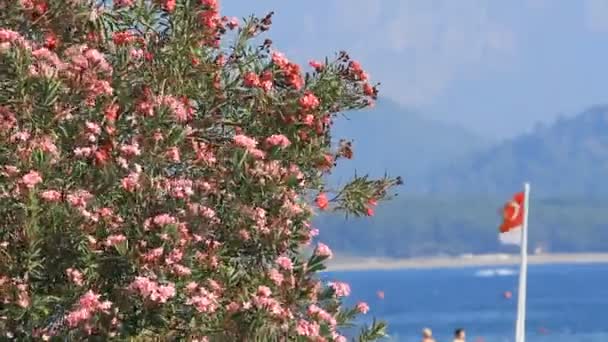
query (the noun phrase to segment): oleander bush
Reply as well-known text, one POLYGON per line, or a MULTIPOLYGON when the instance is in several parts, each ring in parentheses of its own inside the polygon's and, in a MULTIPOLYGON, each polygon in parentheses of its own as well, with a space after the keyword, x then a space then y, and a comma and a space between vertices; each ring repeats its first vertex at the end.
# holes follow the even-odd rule
MULTIPOLYGON (((351 291, 345 282, 320 282, 318 274, 332 250, 313 239, 318 232, 310 223, 315 211, 340 210, 353 216, 372 215, 377 201, 390 197, 390 188, 400 182, 400 178, 371 179, 357 176, 341 189, 332 189, 323 182, 339 158, 352 158, 351 142, 331 138, 331 125, 339 113, 372 105, 378 93, 359 64, 342 51, 333 60, 313 61, 305 73, 261 35, 271 27, 272 14, 240 20, 220 16, 217 0, 116 0, 109 2, 82 0, 0 0, 0 331, 3 339, 136 340, 152 339, 214 341, 345 341, 344 332, 358 314, 368 312, 367 303, 346 309, 341 300, 351 291)), ((376 340, 386 333, 382 322, 361 329, 360 341, 376 340)))

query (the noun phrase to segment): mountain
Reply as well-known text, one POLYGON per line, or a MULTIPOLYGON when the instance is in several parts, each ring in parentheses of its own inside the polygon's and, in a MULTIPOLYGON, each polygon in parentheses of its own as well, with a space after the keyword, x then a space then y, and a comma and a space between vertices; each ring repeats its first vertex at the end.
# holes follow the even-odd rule
POLYGON ((435 165, 445 160, 454 160, 465 156, 487 145, 487 141, 464 128, 455 125, 445 124, 424 118, 411 110, 405 109, 389 99, 381 98, 374 108, 349 113, 335 120, 333 140, 337 141, 342 138, 353 139, 354 158, 350 160, 341 160, 330 179, 334 182, 343 183, 352 176, 355 169, 358 173, 380 176, 387 172, 391 175, 403 177, 410 191, 416 186, 420 185, 424 175, 435 165))
MULTIPOLYGON (((501 219, 499 208, 505 203, 505 196, 454 196, 404 195, 379 205, 376 216, 370 217, 345 219, 343 215, 335 214, 324 214, 318 217, 314 223, 320 230, 319 239, 329 245, 339 254, 362 256, 414 257, 446 254, 451 255, 507 252, 514 253, 519 249, 515 246, 501 245, 498 240, 498 229, 501 219)), ((530 252, 540 247, 546 252, 604 252, 608 251, 608 199, 586 200, 571 198, 547 199, 532 197, 530 205, 530 252)))
POLYGON ((547 197, 574 196, 582 198, 608 196, 608 117, 608 106, 596 106, 576 116, 568 118, 561 118, 549 126, 539 126, 533 132, 499 144, 481 152, 475 152, 466 158, 447 159, 444 165, 431 172, 423 181, 429 193, 440 194, 452 193, 469 194, 498 194, 509 193, 521 188, 524 181, 531 181, 534 196, 547 197))
POLYGON ((514 192, 521 189, 524 180, 532 183, 530 249, 538 247, 556 252, 608 251, 608 149, 608 106, 595 106, 573 117, 561 118, 551 124, 537 127, 531 132, 510 140, 491 145, 461 129, 427 121, 386 101, 377 111, 357 116, 348 130, 362 141, 358 169, 363 170, 399 172, 410 177, 410 182, 398 190, 400 196, 378 206, 377 216, 357 219, 347 219, 338 214, 321 215, 314 222, 320 230, 320 239, 331 246, 339 253, 363 256, 382 256, 405 257, 443 254, 514 252, 514 248, 500 245, 497 240, 497 227, 500 221, 500 208, 514 192))

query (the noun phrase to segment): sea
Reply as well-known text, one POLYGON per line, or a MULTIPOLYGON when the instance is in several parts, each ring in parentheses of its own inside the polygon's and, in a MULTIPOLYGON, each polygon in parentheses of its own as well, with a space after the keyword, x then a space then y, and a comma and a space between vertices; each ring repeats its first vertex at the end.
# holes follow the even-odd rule
MULTIPOLYGON (((350 305, 361 301, 367 302, 372 310, 357 324, 367 324, 374 317, 388 322, 389 338, 385 341, 420 341, 421 330, 426 327, 431 328, 437 342, 451 342, 454 329, 465 328, 468 342, 512 342, 515 328, 518 279, 518 267, 466 267, 462 268, 344 271, 323 273, 322 278, 327 281, 338 280, 349 283, 352 291, 348 299, 350 305)), ((608 342, 608 264, 577 264, 573 265, 529 265, 528 271, 526 342, 608 342)))

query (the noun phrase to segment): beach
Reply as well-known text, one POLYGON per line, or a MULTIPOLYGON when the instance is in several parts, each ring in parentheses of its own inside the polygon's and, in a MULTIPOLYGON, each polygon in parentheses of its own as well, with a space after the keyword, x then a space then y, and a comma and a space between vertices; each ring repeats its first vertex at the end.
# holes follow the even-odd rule
MULTIPOLYGON (((450 268, 513 265, 519 264, 520 258, 518 254, 485 254, 483 255, 471 255, 428 257, 401 259, 366 257, 347 256, 343 255, 337 255, 327 263, 328 271, 371 270, 417 269, 450 268)), ((528 255, 528 264, 577 264, 608 263, 608 253, 548 253, 546 254, 528 255)))

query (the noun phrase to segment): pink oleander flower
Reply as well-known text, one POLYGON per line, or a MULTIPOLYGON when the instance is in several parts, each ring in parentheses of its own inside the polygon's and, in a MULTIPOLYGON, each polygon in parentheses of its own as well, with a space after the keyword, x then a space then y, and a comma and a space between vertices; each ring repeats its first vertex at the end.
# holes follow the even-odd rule
POLYGON ((26 142, 31 136, 31 134, 29 132, 25 131, 20 131, 18 132, 17 132, 11 136, 10 141, 14 143, 19 142, 26 142))
POLYGON ((162 303, 166 303, 169 299, 174 297, 176 294, 175 288, 173 283, 169 283, 165 285, 161 285, 154 281, 146 277, 136 277, 129 287, 129 289, 139 294, 143 297, 155 302, 162 303))
POLYGON ((8 108, 6 107, 0 106, 0 132, 3 131, 8 131, 12 129, 16 125, 17 121, 15 114, 15 113, 8 108))
POLYGON ((130 7, 134 5, 136 0, 114 0, 113 2, 115 7, 130 7))
POLYGON ((239 19, 235 17, 228 17, 230 18, 226 18, 226 25, 229 29, 233 30, 239 27, 239 19))
POLYGON ((197 294, 189 298, 186 302, 186 304, 194 306, 196 310, 202 313, 213 313, 219 308, 218 297, 214 293, 209 291, 202 287, 200 287, 197 294))
POLYGON ((82 308, 70 312, 67 314, 66 319, 67 322, 70 327, 76 327, 79 323, 84 321, 88 321, 92 316, 91 312, 86 309, 82 308))
POLYGON ((365 83, 363 87, 364 93, 365 95, 370 96, 374 96, 375 94, 374 88, 368 83, 365 83))
POLYGON ((75 157, 90 157, 93 153, 94 152, 92 148, 88 147, 78 147, 73 150, 75 157))
POLYGON ((132 144, 125 144, 119 147, 121 154, 128 158, 136 156, 138 156, 141 154, 141 150, 139 149, 139 145, 136 141, 132 144))
POLYGON ((169 108, 174 117, 176 121, 181 123, 185 122, 189 120, 191 116, 189 111, 186 105, 182 99, 182 101, 172 96, 165 95, 157 99, 157 104, 169 108))
POLYGON ((173 162, 180 162, 180 152, 178 148, 176 147, 170 147, 165 154, 167 158, 173 162))
POLYGON ((276 262, 282 269, 287 270, 292 270, 293 268, 293 263, 291 259, 287 257, 283 256, 277 258, 276 262))
POLYGON ((226 310, 230 313, 234 313, 239 311, 241 308, 241 306, 236 302, 231 302, 226 306, 226 310))
POLYGON ((301 319, 297 322, 296 331, 299 336, 316 337, 319 335, 319 331, 320 329, 319 325, 315 322, 311 322, 304 320, 301 319))
POLYGON ((163 226, 173 224, 174 224, 178 221, 175 218, 168 214, 161 214, 156 216, 152 219, 153 223, 159 226, 163 226))
POLYGON ((301 74, 300 66, 298 64, 290 63, 289 63, 286 68, 284 72, 288 83, 293 86, 296 90, 300 90, 302 88, 304 84, 304 80, 301 74))
POLYGON ((239 232, 239 236, 243 241, 247 241, 251 239, 251 235, 250 234, 247 230, 241 229, 239 232))
POLYGON ((99 68, 103 72, 110 74, 112 73, 112 68, 105 58, 104 54, 97 50, 92 48, 89 48, 84 53, 84 57, 87 59, 91 66, 99 68))
POLYGON ((102 302, 99 300, 101 296, 95 293, 91 290, 90 290, 80 297, 77 307, 66 315, 66 320, 69 327, 75 327, 82 323, 85 323, 91 319, 95 314, 100 312, 107 313, 113 304, 109 301, 102 302))
POLYGON ((259 149, 255 148, 253 149, 249 149, 248 152, 256 159, 264 159, 266 155, 266 153, 259 149))
POLYGON ((244 74, 243 78, 243 82, 246 87, 258 87, 260 84, 260 80, 257 74, 253 72, 249 71, 244 74))
POLYGON ((121 180, 121 184, 122 188, 129 192, 133 192, 140 188, 139 180, 140 174, 136 172, 132 172, 126 177, 121 180))
POLYGON ((185 288, 188 293, 191 293, 198 289, 198 287, 199 287, 197 283, 192 281, 187 284, 185 288))
POLYGON ((337 323, 336 319, 329 313, 323 309, 314 304, 312 304, 308 307, 307 312, 310 317, 315 318, 319 320, 327 322, 331 327, 336 327, 337 323))
POLYGON ((162 0, 162 7, 169 12, 173 12, 175 10, 176 6, 176 0, 162 0))
POLYGON ((150 297, 153 301, 157 301, 161 303, 165 303, 168 299, 174 297, 176 293, 174 286, 172 283, 170 283, 166 285, 160 285, 157 289, 157 293, 153 293, 150 297))
POLYGON ((328 246, 324 244, 319 242, 316 248, 314 253, 316 256, 323 257, 332 258, 333 254, 331 250, 328 246))
POLYGON ((269 92, 273 87, 274 83, 273 76, 272 72, 271 72, 267 70, 262 73, 260 77, 260 85, 259 85, 265 92, 269 92))
POLYGON ((66 199, 71 206, 78 208, 85 208, 87 204, 87 202, 91 200, 94 196, 92 194, 85 190, 77 190, 67 195, 66 199))
POLYGON ((328 283, 329 287, 333 289, 336 296, 339 297, 345 297, 350 295, 350 287, 347 283, 339 282, 335 281, 337 282, 332 282, 328 283))
POLYGON ((65 272, 71 282, 78 286, 83 286, 84 282, 83 275, 79 270, 71 268, 67 268, 65 272))
POLYGON ((88 121, 87 122, 86 120, 85 125, 87 132, 88 132, 95 135, 99 135, 101 132, 101 127, 96 123, 88 121))
POLYGON ((261 285, 258 287, 257 294, 258 296, 265 297, 269 297, 272 293, 271 289, 270 288, 266 286, 261 285))
POLYGON ((181 262, 183 258, 183 251, 182 251, 178 249, 173 249, 166 258, 165 261, 166 264, 169 265, 175 264, 181 262))
POLYGON ((111 235, 106 238, 105 245, 109 247, 112 246, 114 246, 123 242, 127 240, 125 236, 121 234, 114 234, 116 235, 111 235))
POLYGON ((59 202, 61 199, 61 194, 59 191, 53 190, 47 190, 40 193, 40 197, 44 200, 48 202, 59 202))
POLYGON ((202 162, 208 164, 214 164, 218 161, 211 147, 207 144, 203 143, 193 142, 193 148, 196 153, 196 158, 195 163, 202 162))
POLYGON ((329 205, 329 201, 326 194, 324 192, 320 192, 315 199, 315 201, 320 210, 325 210, 327 209, 329 205))
POLYGON ((190 274, 192 273, 191 269, 185 266, 178 264, 176 264, 172 266, 172 271, 178 276, 182 276, 180 277, 192 275, 190 274))
POLYGON ((302 120, 303 125, 312 126, 314 122, 314 116, 310 114, 306 114, 302 120))
POLYGON ((354 60, 349 63, 349 66, 353 74, 361 81, 367 81, 369 77, 368 77, 367 73, 363 70, 359 62, 354 60))
POLYGON ((277 146, 283 148, 284 148, 288 147, 291 143, 287 137, 281 134, 276 134, 266 138, 266 143, 271 146, 277 146))
POLYGON ((25 308, 29 307, 29 306, 31 302, 29 294, 27 290, 27 285, 23 284, 18 284, 17 287, 18 291, 17 302, 16 302, 20 307, 25 308))
POLYGON ((299 105, 305 110, 310 110, 315 109, 319 107, 320 103, 319 99, 315 96, 315 94, 309 91, 306 91, 303 96, 299 99, 299 105))
POLYGON ((160 259, 161 256, 163 255, 164 249, 163 247, 160 247, 153 249, 146 253, 143 257, 144 261, 149 262, 154 262, 160 259))
POLYGON ((136 35, 132 32, 128 30, 126 31, 122 31, 114 32, 112 36, 112 39, 115 44, 119 46, 133 43, 136 39, 136 35))
POLYGON ((2 175, 6 177, 13 177, 17 176, 20 172, 20 169, 12 165, 4 165, 0 170, 2 170, 0 173, 0 175, 2 175))
POLYGON ((0 42, 13 42, 21 38, 23 37, 18 33, 18 32, 10 30, 11 29, 0 28, 0 42))
POLYGON ((129 53, 130 58, 137 61, 143 59, 144 55, 144 51, 141 49, 131 49, 130 48, 129 53))
POLYGON ((363 314, 365 314, 369 311, 369 307, 367 303, 363 302, 359 302, 356 306, 357 311, 363 314))
POLYGON ((278 270, 273 268, 274 269, 269 270, 268 272, 268 276, 271 281, 277 286, 281 286, 284 280, 284 276, 278 270))
POLYGON ((309 65, 317 71, 322 71, 324 67, 324 64, 318 61, 312 60, 310 62, 309 60, 309 65))
POLYGON ((255 149, 257 145, 258 144, 256 140, 247 136, 241 134, 233 136, 233 140, 237 146, 239 146, 243 147, 247 149, 255 149))
POLYGON ((111 307, 112 303, 108 301, 101 302, 100 299, 101 295, 94 293, 91 289, 80 298, 78 302, 81 307, 92 311, 95 310, 103 311, 107 311, 111 307))
POLYGON ((287 59, 283 53, 274 51, 271 56, 272 62, 278 66, 280 68, 284 68, 289 64, 289 60, 287 59))
POLYGON ((218 1, 219 0, 200 0, 201 4, 211 10, 216 10, 219 8, 218 1))
POLYGON ((43 152, 48 153, 54 156, 58 156, 59 155, 59 151, 57 147, 53 141, 49 136, 44 136, 41 138, 36 140, 35 144, 34 145, 42 150, 43 152))
POLYGON ((30 189, 34 188, 37 184, 41 183, 43 180, 39 173, 36 171, 32 170, 23 176, 21 180, 24 185, 29 189, 30 189))
POLYGON ((208 279, 207 284, 208 282, 208 286, 214 293, 219 294, 223 293, 224 291, 224 289, 222 285, 215 280, 213 279, 208 279))
POLYGON ((201 207, 199 211, 199 212, 201 216, 206 218, 207 219, 212 220, 216 218, 216 212, 212 209, 208 207, 202 206, 201 207))

